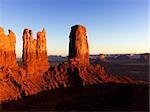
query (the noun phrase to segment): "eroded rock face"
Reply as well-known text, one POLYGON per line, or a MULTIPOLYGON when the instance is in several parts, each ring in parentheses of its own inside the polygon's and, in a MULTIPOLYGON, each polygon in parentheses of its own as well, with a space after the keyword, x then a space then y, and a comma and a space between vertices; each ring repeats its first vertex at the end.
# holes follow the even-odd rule
POLYGON ((3 28, 0 27, 0 66, 3 67, 14 67, 12 68, 17 69, 18 67, 16 60, 15 46, 16 42, 16 38, 14 33, 10 30, 9 31, 8 29, 9 33, 8 35, 5 35, 5 33, 3 29, 3 28))
POLYGON ((0 105, 2 101, 5 101, 19 98, 20 97, 21 89, 21 85, 18 83, 19 77, 15 77, 17 73, 17 72, 11 69, 12 68, 5 67, 1 67, 0 70, 0 105))
POLYGON ((105 83, 116 83, 132 84, 145 83, 141 81, 135 81, 127 77, 120 77, 114 76, 110 74, 106 73, 104 67, 100 66, 99 64, 91 65, 85 65, 77 61, 69 60, 71 61, 65 62, 64 62, 51 68, 46 72, 43 74, 43 78, 41 78, 45 80, 43 82, 44 86, 43 89, 46 88, 53 89, 63 87, 68 87, 72 86, 75 87, 79 87, 96 84, 105 83))
POLYGON ((33 37, 32 30, 26 29, 24 29, 23 36, 23 52, 22 61, 22 65, 21 69, 22 67, 27 73, 31 74, 39 72, 43 72, 46 71, 49 67, 47 54, 46 43, 46 33, 44 29, 43 30, 42 32, 38 32, 37 35, 37 39, 33 39, 33 37))
POLYGON ((73 26, 71 28, 71 32, 69 38, 70 38, 69 49, 69 59, 73 59, 80 62, 81 63, 85 64, 89 64, 89 48, 87 40, 86 32, 86 28, 84 26, 78 25, 73 26))
POLYGON ((86 30, 83 26, 77 25, 72 27, 70 36, 69 53, 69 60, 53 67, 49 68, 47 53, 46 46, 46 34, 45 30, 37 33, 37 39, 33 39, 33 35, 31 30, 25 29, 23 33, 23 49, 22 64, 20 70, 14 70, 15 66, 17 66, 16 62, 15 53, 15 44, 16 42, 14 33, 10 30, 8 36, 5 36, 4 32, 2 28, 0 28, 0 54, 0 91, 0 104, 2 100, 3 101, 15 99, 26 96, 30 95, 35 94, 42 91, 47 91, 53 89, 67 87, 74 87, 79 88, 83 86, 94 85, 92 84, 109 83, 107 82, 115 83, 138 84, 144 84, 145 82, 135 81, 127 77, 117 77, 110 74, 106 73, 104 67, 98 65, 89 65, 89 50, 87 41, 86 30), (7 65, 10 65, 14 67, 4 67, 7 65), (6 65, 3 67, 1 67, 2 65, 6 65), (36 75, 29 75, 34 74, 36 75))

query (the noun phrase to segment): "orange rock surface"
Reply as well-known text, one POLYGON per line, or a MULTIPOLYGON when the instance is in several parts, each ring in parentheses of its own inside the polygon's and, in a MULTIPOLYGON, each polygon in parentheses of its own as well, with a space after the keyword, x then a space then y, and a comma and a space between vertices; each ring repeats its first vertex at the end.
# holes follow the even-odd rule
POLYGON ((87 40, 86 29, 84 26, 80 25, 76 25, 71 27, 71 32, 69 38, 70 38, 69 49, 69 59, 73 59, 77 61, 77 60, 81 63, 85 64, 89 64, 89 48, 87 40))
POLYGON ((50 70, 49 70, 43 74, 44 83, 42 84, 46 85, 42 88, 44 89, 48 88, 51 89, 63 87, 70 87, 70 86, 74 87, 78 87, 95 84, 106 83, 110 82, 117 83, 127 83, 125 84, 132 83, 140 83, 137 81, 131 80, 130 78, 126 77, 116 77, 110 74, 107 74, 105 71, 104 67, 101 66, 97 64, 95 65, 85 65, 77 61, 75 61, 71 60, 67 62, 63 62, 62 64, 54 66, 55 67, 50 68, 50 70))
POLYGON ((132 83, 137 84, 141 83, 145 84, 145 82, 135 81, 127 77, 117 77, 105 72, 105 68, 97 64, 98 65, 89 65, 89 49, 87 40, 86 31, 85 27, 80 25, 76 25, 71 28, 69 48, 69 60, 53 67, 49 67, 47 54, 46 43, 46 34, 45 30, 37 33, 37 39, 33 39, 33 35, 31 30, 25 29, 23 33, 23 49, 22 64, 20 70, 16 69, 17 67, 15 49, 15 44, 16 42, 15 35, 10 29, 8 37, 5 35, 4 30, 0 27, 0 103, 3 101, 15 99, 26 96, 30 95, 35 94, 42 91, 46 91, 57 88, 68 87, 80 87, 88 85, 103 83, 111 82, 116 83, 125 83, 130 84, 132 83))
POLYGON ((19 77, 15 77, 17 73, 18 76, 17 72, 16 72, 10 68, 6 67, 8 68, 4 67, 1 67, 0 70, 0 103, 3 101, 5 101, 19 98, 20 96, 21 90, 21 86, 17 81, 16 79, 20 80, 19 79, 19 77))
POLYGON ((0 66, 3 67, 1 66, 6 67, 12 67, 16 69, 18 68, 17 62, 16 59, 15 46, 16 42, 16 38, 14 33, 10 30, 9 31, 8 29, 9 33, 8 35, 5 35, 5 33, 3 29, 3 28, 0 27, 0 66))
POLYGON ((26 29, 25 29, 23 33, 23 49, 22 62, 22 66, 21 68, 25 70, 27 74, 33 74, 38 72, 42 72, 46 71, 49 67, 47 54, 46 43, 46 33, 44 29, 42 32, 38 32, 37 35, 37 39, 33 39, 33 37, 32 30, 26 29))

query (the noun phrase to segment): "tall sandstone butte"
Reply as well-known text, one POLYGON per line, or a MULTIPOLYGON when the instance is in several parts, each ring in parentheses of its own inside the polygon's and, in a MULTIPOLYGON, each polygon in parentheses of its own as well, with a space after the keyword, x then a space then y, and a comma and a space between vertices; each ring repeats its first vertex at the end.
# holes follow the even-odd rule
POLYGON ((16 57, 15 49, 16 39, 15 34, 10 30, 8 30, 9 32, 8 36, 7 34, 6 36, 4 30, 1 26, 0 29, 0 67, 10 67, 14 69, 18 69, 18 64, 17 66, 16 57))
POLYGON ((37 39, 33 39, 33 37, 32 30, 26 29, 24 29, 23 36, 23 47, 22 64, 22 68, 25 69, 26 73, 32 74, 35 73, 40 72, 44 72, 49 68, 47 52, 46 43, 46 33, 44 29, 43 30, 42 32, 38 32, 37 35, 37 39))
POLYGON ((80 25, 76 25, 71 27, 71 32, 69 38, 70 38, 69 49, 69 59, 73 59, 80 62, 81 63, 85 64, 89 64, 89 48, 87 40, 86 29, 84 26, 80 25))

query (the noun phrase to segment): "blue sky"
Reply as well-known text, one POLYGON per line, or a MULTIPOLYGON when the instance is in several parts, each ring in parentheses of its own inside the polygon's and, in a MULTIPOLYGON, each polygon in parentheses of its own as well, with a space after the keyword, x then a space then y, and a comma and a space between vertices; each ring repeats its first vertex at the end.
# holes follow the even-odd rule
POLYGON ((47 34, 47 44, 48 54, 51 55, 57 54, 58 55, 68 55, 68 54, 70 27, 76 24, 84 25, 87 29, 87 33, 90 50, 90 54, 107 53, 138 53, 149 52, 148 49, 148 0, 0 0, 0 24, 5 30, 6 34, 8 34, 8 29, 12 29, 16 35, 17 41, 16 49, 17 51, 17 56, 21 56, 22 52, 22 33, 24 28, 32 29, 35 39, 37 32, 42 30, 43 26, 46 30, 47 34))

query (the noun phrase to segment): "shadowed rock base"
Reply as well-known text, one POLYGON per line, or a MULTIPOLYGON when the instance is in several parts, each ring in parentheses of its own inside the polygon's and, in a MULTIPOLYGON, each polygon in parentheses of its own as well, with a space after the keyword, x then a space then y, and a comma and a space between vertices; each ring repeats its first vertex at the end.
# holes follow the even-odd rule
POLYGON ((85 86, 82 88, 62 88, 49 91, 44 91, 32 96, 25 97, 19 100, 15 101, 11 101, 7 103, 5 103, 1 105, 1 109, 7 111, 148 111, 149 109, 149 102, 148 95, 149 97, 148 89, 148 85, 141 85, 127 84, 123 84, 105 83, 107 84, 102 84, 89 86, 85 86))

